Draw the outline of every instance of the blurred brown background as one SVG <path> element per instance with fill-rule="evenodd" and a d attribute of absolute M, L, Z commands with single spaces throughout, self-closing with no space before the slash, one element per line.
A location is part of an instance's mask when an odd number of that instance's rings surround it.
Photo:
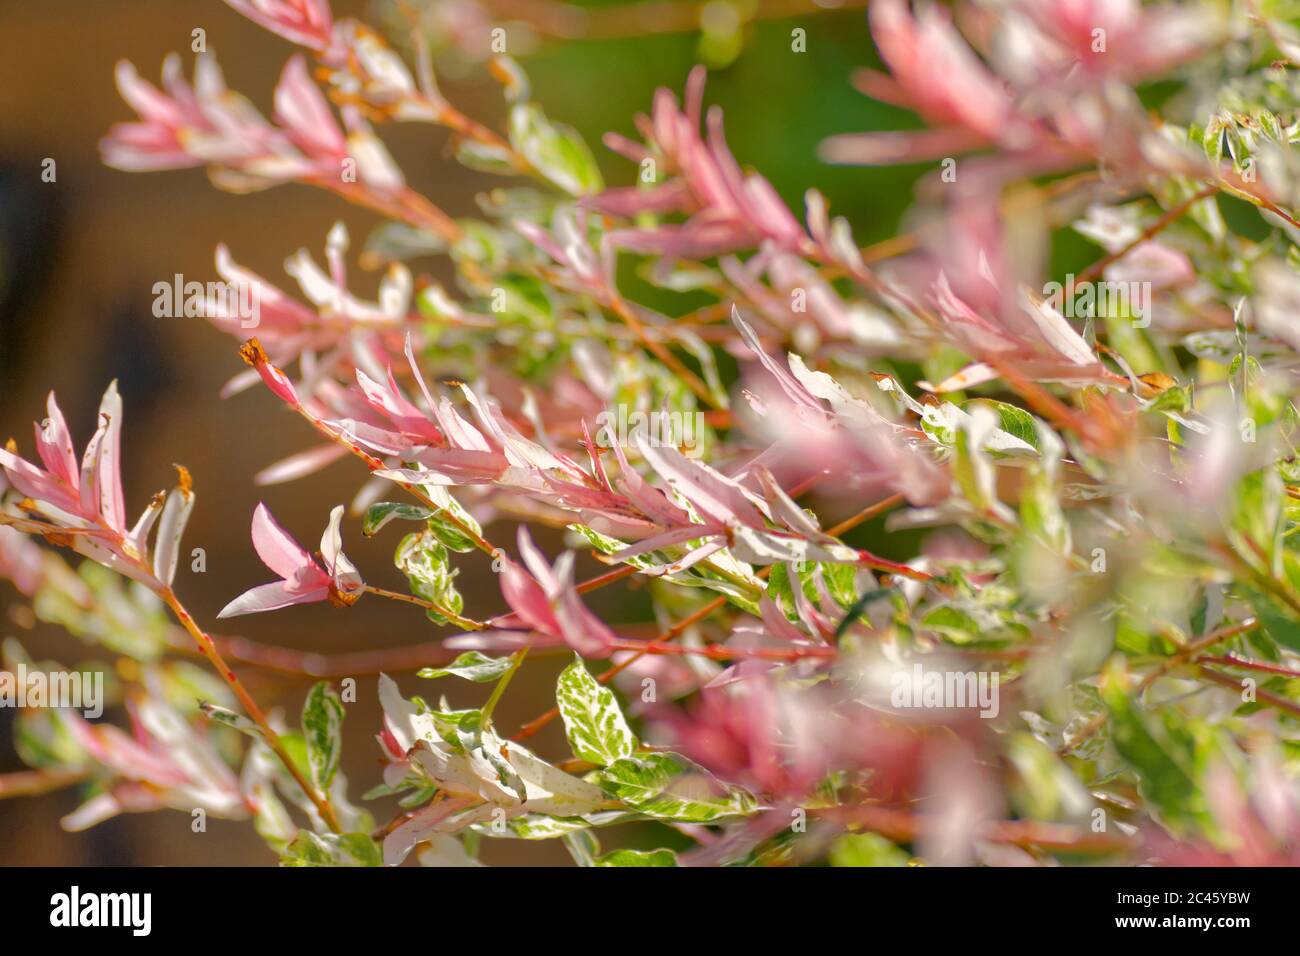
<path fill-rule="evenodd" d="M 242 197 L 217 192 L 200 170 L 130 175 L 101 166 L 96 143 L 112 123 L 132 117 L 112 85 L 113 64 L 124 57 L 154 81 L 167 51 L 180 51 L 189 75 L 191 30 L 202 26 L 231 86 L 270 114 L 270 93 L 292 47 L 213 0 L 6 0 L 0 6 L 0 438 L 13 434 L 30 451 L 30 421 L 43 416 L 44 393 L 55 388 L 79 444 L 89 438 L 99 394 L 117 377 L 126 402 L 124 449 L 128 510 L 137 514 L 153 491 L 172 483 L 171 462 L 185 463 L 194 475 L 198 500 L 186 544 L 207 549 L 207 574 L 182 573 L 176 587 L 200 621 L 209 622 L 231 596 L 268 578 L 249 544 L 248 519 L 260 499 L 299 540 L 315 543 L 332 505 L 350 500 L 363 475 L 345 462 L 295 484 L 258 489 L 250 477 L 269 463 L 314 443 L 306 429 L 259 388 L 220 402 L 219 386 L 242 367 L 234 342 L 197 319 L 155 319 L 151 286 L 181 272 L 187 280 L 210 280 L 214 246 L 224 240 L 238 261 L 296 294 L 280 264 L 300 246 L 320 255 L 327 228 L 341 218 L 352 230 L 354 255 L 376 219 L 331 197 L 296 185 Z M 789 58 L 790 20 L 759 24 L 736 63 L 709 78 L 708 98 L 726 107 L 731 145 L 741 161 L 756 161 L 796 209 L 806 186 L 817 182 L 836 208 L 866 225 L 863 242 L 889 234 L 908 192 L 859 170 L 829 170 L 815 163 L 815 143 L 826 134 L 873 126 L 878 108 L 849 91 L 849 69 L 872 58 L 861 10 L 801 18 L 809 37 L 809 56 Z M 169 812 L 123 816 L 79 835 L 63 833 L 57 820 L 80 802 L 75 789 L 42 796 L 0 801 L 0 864 L 270 864 L 274 859 L 248 824 L 210 820 L 206 834 L 193 834 L 188 815 Z M 599 135 L 610 128 L 631 134 L 631 115 L 648 107 L 654 86 L 680 88 L 696 53 L 694 36 L 673 34 L 545 46 L 525 60 L 537 97 L 554 117 L 577 126 L 597 151 L 612 183 L 630 182 L 630 171 L 599 147 Z M 324 652 L 385 647 L 431 639 L 439 633 L 415 609 L 370 598 L 347 614 L 320 605 L 237 619 L 238 632 L 252 639 Z M 412 184 L 454 215 L 474 213 L 474 193 L 494 183 L 445 160 L 445 134 L 428 126 L 380 129 Z M 345 761 L 354 799 L 378 781 L 374 679 L 365 676 L 347 715 Z M 548 706 L 559 659 L 531 661 L 497 712 L 502 725 L 512 727 Z M 344 527 L 350 553 L 373 583 L 403 587 L 389 561 L 397 532 L 366 542 L 351 519 Z M 46 627 L 24 633 L 3 613 L 0 634 L 16 634 L 34 655 L 77 662 L 88 656 L 81 644 Z M 466 113 L 497 123 L 502 111 L 496 86 L 479 75 L 444 86 Z M 475 555 L 464 557 L 461 582 L 471 614 L 487 616 L 502 606 L 495 582 Z M 489 862 L 564 863 L 569 858 L 559 845 L 501 841 L 484 852 Z M 296 716 L 307 682 L 276 681 L 242 669 L 259 698 Z M 8 713 L 0 710 L 0 772 L 16 770 Z M 477 684 L 438 688 L 466 707 L 486 695 Z M 560 756 L 562 736 L 554 726 L 534 741 L 543 754 Z M 335 16 L 366 14 L 362 0 L 333 0 Z M 372 293 L 376 278 L 353 269 L 353 291 Z M 57 182 L 41 182 L 42 161 L 57 162 Z M 392 800 L 371 807 L 380 822 L 392 816 Z M 597 611 L 621 600 L 612 593 L 592 598 Z M 408 695 L 421 683 L 409 673 L 399 678 Z M 0 610 L 14 595 L 0 582 Z M 493 539 L 511 541 L 510 529 L 494 528 Z"/>

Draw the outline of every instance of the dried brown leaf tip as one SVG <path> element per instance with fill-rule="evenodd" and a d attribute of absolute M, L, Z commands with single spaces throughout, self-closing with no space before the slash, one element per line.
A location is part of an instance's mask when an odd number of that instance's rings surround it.
<path fill-rule="evenodd" d="M 242 344 L 239 350 L 240 357 L 249 365 L 254 367 L 269 364 L 269 357 L 258 339 L 254 336 Z"/>
<path fill-rule="evenodd" d="M 1138 376 L 1139 388 L 1139 395 L 1143 398 L 1149 398 L 1162 393 L 1177 384 L 1173 378 L 1166 374 L 1159 372 L 1151 372 Z"/>
<path fill-rule="evenodd" d="M 343 590 L 332 584 L 329 588 L 327 597 L 330 604 L 335 607 L 344 608 L 350 607 L 358 601 L 364 592 L 360 590 Z"/>

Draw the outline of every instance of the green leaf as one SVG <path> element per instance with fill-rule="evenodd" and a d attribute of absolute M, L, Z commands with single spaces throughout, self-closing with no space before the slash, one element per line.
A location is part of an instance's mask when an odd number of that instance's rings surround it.
<path fill-rule="evenodd" d="M 1287 141 L 1284 131 L 1276 115 L 1268 109 L 1262 107 L 1254 112 L 1254 118 L 1264 135 L 1278 143 L 1286 143 Z"/>
<path fill-rule="evenodd" d="M 516 838 L 530 840 L 553 839 L 578 830 L 624 822 L 635 817 L 625 811 L 600 811 L 577 817 L 560 817 L 542 814 L 526 814 L 506 820 L 506 832 L 502 833 L 492 824 L 474 824 L 473 831 L 486 836 Z"/>
<path fill-rule="evenodd" d="M 509 249 L 512 244 L 511 238 L 499 228 L 480 220 L 463 219 L 456 221 L 463 231 L 462 236 L 452 244 L 448 252 L 458 268 L 462 269 L 468 264 L 473 263 L 493 274 L 504 269 L 509 261 Z M 455 306 L 440 287 L 432 286 L 416 299 L 422 315 L 434 318 L 448 318 L 447 309 Z"/>
<path fill-rule="evenodd" d="M 310 778 L 312 773 L 309 762 L 306 742 L 302 734 L 295 731 L 280 734 L 280 742 L 289 756 L 293 764 L 304 777 Z"/>
<path fill-rule="evenodd" d="M 457 615 L 463 609 L 463 599 L 454 586 L 455 570 L 451 568 L 447 548 L 431 530 L 407 535 L 399 544 L 394 557 L 395 566 L 407 576 L 412 593 Z M 429 618 L 439 624 L 449 623 L 447 618 L 430 608 L 426 613 Z"/>
<path fill-rule="evenodd" d="M 1023 409 L 1007 403 L 994 400 L 981 398 L 974 401 L 979 404 L 991 408 L 997 413 L 999 422 L 998 428 L 1015 439 L 1035 449 L 1038 447 L 1038 431 L 1034 417 Z M 991 451 L 1000 451 L 995 441 L 991 440 L 986 447 Z M 967 403 L 967 411 L 971 403 Z"/>
<path fill-rule="evenodd" d="M 446 251 L 447 243 L 442 237 L 400 222 L 388 221 L 375 228 L 365 240 L 363 255 L 363 267 L 370 268 L 372 263 L 378 265 L 437 255 Z"/>
<path fill-rule="evenodd" d="M 569 524 L 567 529 L 581 536 L 596 550 L 605 555 L 612 554 L 627 547 L 627 543 L 606 535 L 602 534 L 587 526 L 579 524 Z M 649 567 L 653 562 L 648 555 L 637 555 L 625 559 L 624 563 L 639 569 Z"/>
<path fill-rule="evenodd" d="M 409 809 L 422 806 L 430 801 L 438 793 L 438 788 L 431 784 L 426 783 L 415 787 L 398 801 L 398 805 L 405 809 Z"/>
<path fill-rule="evenodd" d="M 1084 818 L 1094 805 L 1089 793 L 1054 750 L 1027 732 L 1015 732 L 1007 741 L 1007 757 L 1015 772 L 1010 789 L 1010 798 L 1021 817 L 1038 820 L 1067 822 Z"/>
<path fill-rule="evenodd" d="M 841 836 L 832 846 L 829 855 L 829 861 L 832 867 L 903 867 L 909 864 L 909 855 L 884 837 L 874 833 L 860 833 Z"/>
<path fill-rule="evenodd" d="M 577 865 L 581 867 L 592 867 L 597 865 L 596 858 L 600 851 L 600 843 L 595 834 L 588 829 L 578 829 L 563 834 L 562 841 Z"/>
<path fill-rule="evenodd" d="M 858 597 L 852 604 L 836 629 L 835 638 L 837 642 L 859 618 L 869 605 L 882 598 L 888 597 L 894 592 L 890 589 L 877 589 L 867 592 Z"/>
<path fill-rule="evenodd" d="M 466 553 L 474 550 L 477 546 L 474 540 L 467 534 L 465 529 L 469 529 L 475 536 L 481 536 L 482 530 L 480 524 L 450 493 L 445 487 L 434 485 L 425 485 L 425 491 L 440 510 L 433 512 L 428 518 L 429 529 L 440 542 L 452 551 Z"/>
<path fill-rule="evenodd" d="M 1160 810 L 1165 822 L 1176 826 L 1191 823 L 1203 810 L 1204 796 L 1193 775 L 1191 756 L 1184 742 L 1158 730 L 1143 716 L 1128 693 L 1122 667 L 1111 665 L 1104 676 L 1101 688 L 1102 699 L 1109 712 L 1112 726 L 1111 739 L 1117 751 L 1138 772 L 1140 793 Z"/>
<path fill-rule="evenodd" d="M 468 651 L 458 656 L 453 662 L 441 668 L 424 668 L 418 672 L 418 676 L 429 679 L 434 679 L 450 675 L 479 683 L 491 682 L 502 676 L 512 666 L 510 657 L 498 658 L 491 658 L 477 651 Z"/>
<path fill-rule="evenodd" d="M 826 591 L 837 604 L 844 608 L 850 607 L 857 598 L 855 587 L 857 570 L 853 565 L 803 561 L 797 568 L 797 574 L 803 596 L 814 606 L 821 606 L 823 599 L 822 592 L 817 583 L 817 576 L 819 572 Z M 766 595 L 792 619 L 797 619 L 797 607 L 786 563 L 771 564 Z M 822 607 L 827 611 L 834 611 L 834 607 Z"/>
<path fill-rule="evenodd" d="M 341 748 L 341 728 L 344 717 L 344 708 L 341 700 L 327 682 L 322 681 L 314 685 L 308 693 L 302 712 L 302 726 L 307 748 L 307 756 L 313 782 L 322 791 L 328 791 L 338 770 Z"/>
<path fill-rule="evenodd" d="M 199 701 L 199 708 L 202 713 L 215 722 L 239 731 L 258 740 L 263 739 L 261 728 L 248 718 L 229 709 L 206 701 Z"/>
<path fill-rule="evenodd" d="M 949 605 L 943 605 L 928 612 L 921 621 L 921 626 L 925 629 L 934 631 L 952 644 L 967 644 L 979 639 L 981 635 L 980 625 L 971 615 L 956 607 Z"/>
<path fill-rule="evenodd" d="M 994 414 L 990 411 L 977 405 L 972 415 L 953 436 L 953 456 L 951 471 L 964 497 L 981 512 L 991 509 L 996 499 L 996 479 L 994 467 L 983 447 L 982 438 L 992 430 L 987 418 Z"/>
<path fill-rule="evenodd" d="M 578 132 L 566 125 L 551 122 L 536 104 L 520 102 L 510 108 L 509 135 L 512 146 L 549 181 L 573 196 L 594 194 L 603 188 L 603 181 L 593 156 Z"/>
<path fill-rule="evenodd" d="M 678 865 L 676 855 L 673 851 L 661 848 L 649 851 L 626 849 L 614 851 L 596 858 L 594 865 L 598 867 L 674 867 Z"/>
<path fill-rule="evenodd" d="M 297 837 L 288 845 L 280 859 L 280 865 L 288 867 L 342 866 L 357 867 L 377 867 L 382 865 L 382 853 L 377 843 L 367 833 L 327 834 L 317 834 L 307 830 L 300 830 Z"/>
<path fill-rule="evenodd" d="M 504 318 L 516 317 L 535 330 L 550 328 L 554 325 L 554 308 L 545 285 L 533 277 L 519 274 L 509 274 L 494 278 L 493 295 L 489 308 Z"/>
<path fill-rule="evenodd" d="M 753 797 L 741 789 L 723 785 L 703 768 L 676 754 L 664 753 L 649 753 L 617 760 L 596 775 L 596 781 L 606 793 L 645 815 L 662 819 L 701 823 L 752 813 L 757 805 Z"/>
<path fill-rule="evenodd" d="M 594 680 L 580 660 L 576 660 L 561 673 L 557 684 L 556 699 L 570 745 L 576 757 L 604 767 L 624 757 L 630 757 L 636 750 L 639 741 L 632 732 L 612 691 Z"/>
<path fill-rule="evenodd" d="M 1283 487 L 1281 477 L 1275 468 L 1264 468 L 1247 474 L 1240 479 L 1232 493 L 1232 509 L 1229 516 L 1231 532 L 1239 551 L 1252 565 L 1264 561 L 1266 568 L 1271 567 L 1280 538 L 1283 508 Z"/>
<path fill-rule="evenodd" d="M 248 748 L 241 775 L 242 783 L 241 789 L 253 807 L 253 824 L 255 831 L 277 855 L 282 854 L 287 846 L 297 835 L 298 829 L 276 791 L 274 781 L 277 776 L 284 773 L 279 760 L 265 743 L 259 741 Z"/>
<path fill-rule="evenodd" d="M 1214 166 L 1218 166 L 1222 163 L 1223 149 L 1223 120 L 1218 116 L 1212 118 L 1207 124 L 1201 138 L 1201 144 L 1206 156 Z"/>
<path fill-rule="evenodd" d="M 1250 602 L 1263 628 L 1275 642 L 1293 651 L 1300 652 L 1300 621 L 1271 596 L 1257 591 L 1246 589 Z"/>
<path fill-rule="evenodd" d="M 495 144 L 483 143 L 466 138 L 461 140 L 455 147 L 455 158 L 463 165 L 473 170 L 500 175 L 517 175 L 519 171 L 509 150 Z"/>
<path fill-rule="evenodd" d="M 1063 446 L 1059 438 L 1045 425 L 1037 425 L 1035 445 L 1040 451 L 1040 457 L 1031 469 L 1022 489 L 1020 505 L 1020 517 L 1025 530 L 1058 554 L 1070 553 L 1071 545 L 1071 529 L 1061 505 L 1061 490 L 1060 469 Z"/>
<path fill-rule="evenodd" d="M 831 597 L 844 609 L 851 608 L 858 599 L 856 588 L 857 567 L 847 564 L 839 564 L 823 562 L 820 566 L 826 588 Z"/>
<path fill-rule="evenodd" d="M 379 502 L 369 507 L 363 519 L 362 531 L 365 536 L 372 536 L 393 519 L 421 521 L 426 520 L 435 513 L 427 507 L 397 502 Z"/>
<path fill-rule="evenodd" d="M 782 563 L 776 563 L 771 566 L 766 589 L 766 596 L 788 616 L 795 606 L 792 586 L 786 564 Z"/>
<path fill-rule="evenodd" d="M 1234 170 L 1240 174 L 1245 170 L 1247 161 L 1252 158 L 1252 149 L 1241 129 L 1235 123 L 1224 127 L 1224 132 L 1228 148 L 1231 154 Z"/>
<path fill-rule="evenodd" d="M 1160 633 L 1149 633 L 1143 625 L 1145 621 L 1141 618 L 1126 611 L 1121 611 L 1116 614 L 1115 623 L 1115 648 L 1129 655 L 1168 656 L 1178 649 L 1173 643 Z"/>
<path fill-rule="evenodd" d="M 1164 388 L 1152 401 L 1147 410 L 1153 412 L 1172 412 L 1179 415 L 1184 414 L 1192 408 L 1192 396 L 1190 387 L 1175 385 Z"/>

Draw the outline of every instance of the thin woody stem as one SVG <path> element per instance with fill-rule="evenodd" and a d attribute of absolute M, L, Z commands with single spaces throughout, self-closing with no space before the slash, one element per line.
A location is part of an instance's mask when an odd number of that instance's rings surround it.
<path fill-rule="evenodd" d="M 1245 621 L 1217 629 L 1186 644 L 1172 655 L 1162 661 L 1142 678 L 1132 690 L 1133 695 L 1141 694 L 1158 680 L 1178 667 L 1190 663 L 1203 651 L 1229 638 L 1256 628 L 1259 622 L 1253 617 Z M 1103 712 L 1092 719 L 1073 737 L 1063 743 L 1062 752 L 1073 751 L 1099 731 L 1107 722 L 1107 714 Z M 1201 673 L 1208 673 L 1208 668 L 1200 667 Z"/>
<path fill-rule="evenodd" d="M 899 493 L 887 497 L 878 502 L 865 508 L 828 529 L 826 533 L 833 537 L 838 537 L 857 526 L 899 505 L 905 500 L 903 494 Z"/>
<path fill-rule="evenodd" d="M 1213 664 L 1230 667 L 1252 670 L 1295 678 L 1300 678 L 1300 670 L 1266 662 L 1262 662 L 1243 659 L 1230 654 L 1220 656 L 1203 655 L 1196 658 L 1196 664 Z"/>
<path fill-rule="evenodd" d="M 1076 278 L 1076 283 L 1086 283 L 1101 275 L 1107 267 L 1123 258 L 1139 246 L 1153 238 L 1184 215 L 1199 202 L 1214 195 L 1218 190 L 1218 186 L 1206 186 L 1170 209 L 1123 247 L 1101 258 L 1085 269 Z"/>
<path fill-rule="evenodd" d="M 445 618 L 452 623 L 467 630 L 483 630 L 486 625 L 481 622 L 462 616 L 436 602 L 415 596 L 365 584 L 362 589 L 368 593 L 391 600 L 415 605 L 434 612 Z"/>
<path fill-rule="evenodd" d="M 211 637 L 203 630 L 169 587 L 165 587 L 157 593 L 195 641 L 201 654 L 207 659 L 230 688 L 251 720 L 257 725 L 266 743 L 281 761 L 291 776 L 317 809 L 323 821 L 335 832 L 341 832 L 337 817 L 327 795 L 320 793 L 305 777 L 285 748 L 279 736 L 271 726 L 262 710 L 224 659 Z"/>
<path fill-rule="evenodd" d="M 1266 690 L 1257 688 L 1254 692 L 1256 700 L 1270 705 L 1293 716 L 1300 716 L 1300 704 Z M 1230 675 L 1209 667 L 1201 665 L 1198 670 L 1201 675 L 1211 681 L 1238 691 L 1242 689 L 1241 680 Z"/>
<path fill-rule="evenodd" d="M 462 227 L 440 208 L 425 197 L 408 188 L 392 196 L 381 194 L 358 183 L 346 183 L 325 177 L 315 177 L 302 181 L 333 193 L 351 203 L 375 211 L 388 218 L 395 219 L 417 228 L 429 231 L 450 243 L 459 240 L 463 234 Z"/>
<path fill-rule="evenodd" d="M 489 725 L 495 708 L 529 651 L 529 647 L 523 647 L 511 655 L 509 667 L 497 682 L 488 700 L 481 711 L 483 726 Z"/>
<path fill-rule="evenodd" d="M 238 636 L 210 634 L 212 640 L 226 660 L 283 676 L 315 680 L 408 671 L 450 663 L 459 652 L 446 646 L 442 640 L 427 641 L 412 645 L 358 651 L 323 654 L 277 645 L 268 645 Z M 186 634 L 183 644 L 171 641 L 173 649 L 180 653 L 199 653 Z M 568 650 L 559 646 L 552 648 L 535 648 L 533 656 L 565 654 Z"/>

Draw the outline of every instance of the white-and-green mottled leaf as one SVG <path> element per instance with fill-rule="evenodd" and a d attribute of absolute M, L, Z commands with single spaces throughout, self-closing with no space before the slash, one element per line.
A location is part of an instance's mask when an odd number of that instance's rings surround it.
<path fill-rule="evenodd" d="M 545 178 L 573 196 L 594 194 L 603 188 L 602 178 L 594 158 L 578 132 L 567 125 L 551 122 L 540 108 L 533 104 L 520 102 L 511 107 L 509 122 L 509 136 L 511 143 Z"/>
<path fill-rule="evenodd" d="M 629 849 L 617 850 L 596 858 L 594 865 L 598 867 L 674 867 L 678 866 L 676 854 L 672 851 L 663 848 L 648 851 Z"/>
<path fill-rule="evenodd" d="M 599 840 L 588 828 L 571 830 L 562 836 L 563 843 L 579 867 L 591 867 L 596 866 L 596 859 L 601 850 Z"/>
<path fill-rule="evenodd" d="M 602 554 L 610 555 L 627 547 L 627 542 L 605 535 L 587 526 L 575 523 L 567 526 L 569 530 L 583 537 L 594 548 Z M 624 563 L 639 569 L 647 568 L 654 563 L 647 555 L 636 555 L 624 559 Z"/>
<path fill-rule="evenodd" d="M 455 676 L 478 683 L 491 682 L 501 677 L 512 666 L 510 657 L 496 658 L 489 657 L 477 651 L 466 651 L 449 664 L 439 668 L 424 668 L 418 672 L 418 676 L 428 679 L 434 679 L 446 676 Z"/>
<path fill-rule="evenodd" d="M 856 834 L 845 834 L 832 845 L 829 854 L 830 865 L 834 867 L 900 867 L 907 866 L 910 858 L 908 854 L 884 837 L 875 833 L 868 832 Z"/>
<path fill-rule="evenodd" d="M 1036 420 L 1031 414 L 1016 406 L 1003 402 L 980 397 L 976 402 L 995 411 L 998 417 L 998 426 L 986 440 L 984 447 L 988 451 L 996 453 L 1017 454 L 1031 454 L 1038 448 L 1038 433 Z"/>
<path fill-rule="evenodd" d="M 479 523 L 443 485 L 424 485 L 424 490 L 439 509 L 428 516 L 428 526 L 439 541 L 452 551 L 467 553 L 474 550 L 477 545 L 467 530 L 480 537 L 482 530 Z"/>
<path fill-rule="evenodd" d="M 576 830 L 612 825 L 634 819 L 636 815 L 620 810 L 609 810 L 573 817 L 563 817 L 540 814 L 524 814 L 507 820 L 504 833 L 490 823 L 474 825 L 473 830 L 483 835 L 499 838 L 503 837 L 533 840 L 558 838 Z"/>
<path fill-rule="evenodd" d="M 456 572 L 451 566 L 447 547 L 432 530 L 405 535 L 395 553 L 394 563 L 407 577 L 410 588 L 414 594 L 458 615 L 463 607 L 463 599 L 454 584 Z M 432 608 L 426 611 L 428 618 L 440 624 L 448 623 L 446 618 Z"/>
<path fill-rule="evenodd" d="M 419 505 L 396 502 L 378 502 L 368 508 L 363 519 L 363 534 L 371 537 L 391 521 L 397 519 L 417 521 L 427 520 L 433 513 L 432 509 Z"/>
<path fill-rule="evenodd" d="M 281 866 L 298 867 L 330 866 L 375 867 L 382 865 L 382 854 L 379 846 L 367 833 L 317 834 L 307 830 L 300 830 L 297 837 L 287 846 L 280 859 Z"/>
<path fill-rule="evenodd" d="M 668 753 L 648 753 L 619 759 L 598 773 L 597 782 L 606 793 L 645 815 L 663 819 L 702 823 L 751 813 L 757 805 L 753 797 L 741 789 L 722 784 L 702 767 L 679 755 Z"/>
<path fill-rule="evenodd" d="M 634 753 L 638 744 L 612 691 L 594 680 L 581 661 L 577 659 L 562 672 L 557 683 L 556 698 L 569 742 L 576 757 L 604 767 Z"/>
<path fill-rule="evenodd" d="M 302 715 L 303 734 L 307 747 L 307 756 L 313 782 L 322 791 L 328 790 L 338 769 L 341 747 L 341 728 L 344 716 L 344 708 L 340 699 L 327 682 L 319 682 L 311 688 L 304 704 Z"/>
<path fill-rule="evenodd" d="M 366 239 L 362 259 L 385 264 L 441 254 L 447 250 L 447 243 L 445 239 L 428 231 L 395 221 L 387 221 L 373 229 Z"/>

